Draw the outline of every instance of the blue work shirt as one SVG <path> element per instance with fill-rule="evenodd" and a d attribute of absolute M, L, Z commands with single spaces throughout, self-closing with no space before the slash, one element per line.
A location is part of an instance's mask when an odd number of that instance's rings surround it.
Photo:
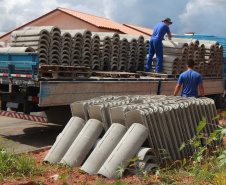
<path fill-rule="evenodd" d="M 153 33 L 151 37 L 151 39 L 156 39 L 163 40 L 165 34 L 167 33 L 167 34 L 171 33 L 168 25 L 163 22 L 161 22 L 157 24 L 154 29 Z"/>
<path fill-rule="evenodd" d="M 203 83 L 201 75 L 199 73 L 192 70 L 188 70 L 184 72 L 180 75 L 178 80 L 178 84 L 183 84 L 183 87 L 182 96 L 185 95 L 187 95 L 189 97 L 193 96 L 197 98 L 198 96 L 198 85 L 201 83 Z"/>

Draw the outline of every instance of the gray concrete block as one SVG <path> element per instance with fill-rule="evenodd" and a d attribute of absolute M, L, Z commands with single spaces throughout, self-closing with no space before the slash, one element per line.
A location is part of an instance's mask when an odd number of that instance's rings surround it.
<path fill-rule="evenodd" d="M 101 167 L 114 149 L 126 132 L 126 127 L 120 124 L 116 123 L 114 123 L 108 130 L 103 137 L 98 143 L 94 150 L 93 151 L 85 162 L 81 168 L 83 170 L 88 173 L 92 175 L 96 174 Z"/>
<path fill-rule="evenodd" d="M 146 155 L 144 159 L 142 160 L 137 160 L 135 163 L 135 167 L 139 168 L 140 169 L 145 169 L 147 163 L 151 163 L 158 164 L 159 163 L 157 157 L 156 156 Z"/>
<path fill-rule="evenodd" d="M 84 161 L 90 151 L 103 130 L 103 124 L 99 121 L 94 119 L 90 119 L 85 125 L 68 150 L 62 159 L 60 163 L 66 164 L 72 167 L 77 167 L 81 165 Z"/>
<path fill-rule="evenodd" d="M 139 156 L 139 160 L 144 160 L 144 158 L 146 155 L 157 156 L 155 149 L 151 148 L 141 147 L 135 156 L 135 158 L 138 158 Z"/>
<path fill-rule="evenodd" d="M 148 132 L 147 128 L 140 124 L 136 123 L 134 123 L 128 130 L 126 133 L 112 152 L 98 172 L 98 174 L 104 175 L 106 177 L 110 179 L 116 179 L 117 177 L 116 168 L 117 170 L 118 165 L 122 164 L 125 169 L 128 165 L 130 163 L 126 160 L 132 159 L 136 154 L 139 149 L 147 138 L 148 136 Z"/>
<path fill-rule="evenodd" d="M 47 161 L 53 163 L 51 164 L 56 164 L 61 161 L 61 160 L 68 150 L 82 129 L 85 124 L 85 121 L 80 118 L 76 117 L 72 117 L 67 124 L 61 133 L 60 133 L 55 142 L 46 156 L 43 161 Z"/>

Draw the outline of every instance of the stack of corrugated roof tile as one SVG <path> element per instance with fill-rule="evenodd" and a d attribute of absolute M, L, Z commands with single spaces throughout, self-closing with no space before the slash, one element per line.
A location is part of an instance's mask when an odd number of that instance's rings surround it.
<path fill-rule="evenodd" d="M 59 28 L 52 26 L 42 27 L 26 27 L 24 31 L 13 31 L 11 43 L 12 47 L 22 46 L 26 45 L 32 47 L 39 52 L 39 59 L 40 65 L 56 65 L 85 66 L 89 67 L 93 70 L 114 71 L 126 71 L 128 72 L 143 71 L 147 60 L 147 55 L 149 48 L 149 38 L 138 35 L 119 34 L 112 32 L 92 32 L 89 30 L 62 30 L 62 35 Z M 163 73 L 178 75 L 186 70 L 186 63 L 188 59 L 192 59 L 196 62 L 195 70 L 202 74 L 213 76 L 220 75 L 223 69 L 223 48 L 218 42 L 208 41 L 199 41 L 197 40 L 173 38 L 171 41 L 163 40 Z M 154 57 L 151 72 L 154 72 L 157 64 L 156 57 Z"/>
<path fill-rule="evenodd" d="M 101 174 L 111 179 L 117 178 L 116 173 L 116 168 L 122 163 L 126 169 L 129 163 L 128 160 L 134 157 L 140 157 L 136 163 L 136 167 L 144 169 L 144 171 L 148 171 L 153 168 L 157 168 L 159 162 L 164 163 L 168 160 L 174 160 L 183 158 L 194 154 L 195 150 L 194 145 L 185 145 L 184 149 L 180 150 L 181 145 L 189 141 L 196 135 L 198 123 L 205 117 L 208 124 L 200 131 L 208 137 L 214 131 L 220 123 L 217 119 L 211 119 L 217 115 L 215 105 L 213 100 L 208 98 L 185 98 L 172 96 L 154 95 L 141 95 L 131 96 L 127 96 L 104 96 L 85 101 L 76 102 L 71 104 L 72 118 L 61 133 L 57 138 L 55 143 L 47 155 L 44 160 L 56 164 L 60 162 L 73 167 L 82 165 L 81 169 L 90 174 Z M 208 147 L 217 147 L 221 142 L 220 140 L 214 140 Z M 206 146 L 205 140 L 200 139 L 200 146 Z"/>

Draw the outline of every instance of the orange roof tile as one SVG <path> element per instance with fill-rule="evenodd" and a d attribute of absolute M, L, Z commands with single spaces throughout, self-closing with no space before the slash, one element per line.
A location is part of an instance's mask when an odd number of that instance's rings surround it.
<path fill-rule="evenodd" d="M 135 30 L 127 27 L 123 25 L 106 18 L 96 16 L 80 12 L 72 10 L 67 9 L 65 8 L 61 8 L 59 7 L 58 9 L 73 16 L 89 23 L 98 27 L 103 28 L 111 29 L 121 31 L 123 33 L 129 34 L 142 35 L 140 34 L 144 35 L 139 30 Z"/>
<path fill-rule="evenodd" d="M 152 35 L 154 30 L 149 28 L 138 26 L 126 23 L 123 24 L 123 25 L 136 30 L 140 32 L 142 32 L 150 36 Z"/>
<path fill-rule="evenodd" d="M 119 31 L 126 34 L 130 34 L 139 35 L 148 36 L 147 34 L 141 31 L 130 28 L 121 24 L 115 22 L 109 19 L 101 17 L 88 14 L 72 10 L 64 8 L 59 7 L 45 14 L 18 27 L 0 36 L 0 39 L 10 34 L 14 31 L 22 28 L 29 25 L 29 24 L 34 22 L 56 11 L 60 11 L 68 14 L 81 20 L 91 24 L 97 27 L 115 30 Z"/>

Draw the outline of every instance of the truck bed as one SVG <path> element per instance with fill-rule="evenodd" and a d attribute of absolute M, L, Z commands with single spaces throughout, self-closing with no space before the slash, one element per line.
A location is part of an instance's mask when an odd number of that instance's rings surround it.
<path fill-rule="evenodd" d="M 86 100 L 100 96 L 107 95 L 143 95 L 147 94 L 164 95 L 173 95 L 174 90 L 177 83 L 177 79 L 173 79 L 167 78 L 168 79 L 154 78 L 126 79 L 101 79 L 92 78 L 85 80 L 78 80 L 66 82 L 64 81 L 40 81 L 39 107 L 62 105 L 68 105 L 76 101 Z M 214 79 L 203 79 L 205 95 L 222 94 L 224 90 L 225 80 L 224 78 L 216 78 Z"/>

